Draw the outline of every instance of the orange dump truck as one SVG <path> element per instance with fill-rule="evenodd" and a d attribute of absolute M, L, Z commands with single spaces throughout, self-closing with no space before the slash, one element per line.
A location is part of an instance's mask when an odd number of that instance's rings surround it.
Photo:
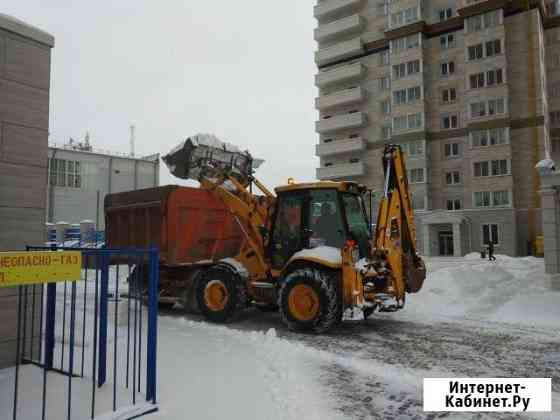
<path fill-rule="evenodd" d="M 236 221 L 222 201 L 209 191 L 198 188 L 175 186 L 160 187 L 113 194 L 108 195 L 105 200 L 106 236 L 107 247 L 116 248 L 156 246 L 160 248 L 160 303 L 180 303 L 192 310 L 196 309 L 192 291 L 192 280 L 200 270 L 212 262 L 235 256 L 239 251 L 242 241 L 242 233 Z"/>

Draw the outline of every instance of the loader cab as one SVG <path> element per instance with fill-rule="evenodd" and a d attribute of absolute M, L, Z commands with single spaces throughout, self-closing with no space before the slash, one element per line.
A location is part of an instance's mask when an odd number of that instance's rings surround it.
<path fill-rule="evenodd" d="M 311 249 L 323 246 L 332 247 L 341 249 L 347 240 L 352 239 L 358 242 L 361 256 L 367 253 L 370 236 L 364 203 L 360 191 L 347 188 L 347 183 L 336 183 L 303 184 L 281 187 L 276 190 L 278 198 L 274 215 L 268 251 L 273 269 L 282 269 L 294 253 L 306 249 Z"/>

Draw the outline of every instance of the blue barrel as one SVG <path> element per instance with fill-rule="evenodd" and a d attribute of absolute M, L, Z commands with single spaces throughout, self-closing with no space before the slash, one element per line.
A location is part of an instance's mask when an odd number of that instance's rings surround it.
<path fill-rule="evenodd" d="M 57 242 L 57 233 L 56 226 L 52 223 L 46 223 L 47 242 Z"/>
<path fill-rule="evenodd" d="M 81 233 L 80 225 L 78 224 L 71 224 L 65 232 L 65 241 L 80 241 Z"/>

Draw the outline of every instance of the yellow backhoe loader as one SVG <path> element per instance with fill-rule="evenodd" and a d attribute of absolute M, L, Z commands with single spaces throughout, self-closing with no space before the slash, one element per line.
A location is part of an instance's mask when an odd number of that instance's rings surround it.
<path fill-rule="evenodd" d="M 257 162 L 250 155 L 212 137 L 193 137 L 163 158 L 173 174 L 182 178 L 197 178 L 200 184 L 199 190 L 205 191 L 224 208 L 231 223 L 240 233 L 240 242 L 234 247 L 229 247 L 229 254 L 215 255 L 219 247 L 213 242 L 212 255 L 203 261 L 193 261 L 170 267 L 169 256 L 162 263 L 162 296 L 167 292 L 169 300 L 175 298 L 185 306 L 196 306 L 209 321 L 226 322 L 233 320 L 238 312 L 252 304 L 264 310 L 278 310 L 284 323 L 292 330 L 322 333 L 343 319 L 344 312 L 361 312 L 366 318 L 376 311 L 395 311 L 404 308 L 406 294 L 419 292 L 426 276 L 425 265 L 416 250 L 416 230 L 403 154 L 398 145 L 386 145 L 382 160 L 385 177 L 384 188 L 374 232 L 366 210 L 366 187 L 353 182 L 332 182 L 296 183 L 290 180 L 287 185 L 275 188 L 275 195 L 252 175 Z M 208 243 L 207 233 L 199 230 L 197 235 Z M 167 205 L 167 220 L 172 220 L 171 203 Z M 107 219 L 107 229 L 111 243 L 111 218 Z M 251 192 L 255 186 L 263 193 L 258 195 Z M 120 199 L 123 208 L 131 205 Z"/>

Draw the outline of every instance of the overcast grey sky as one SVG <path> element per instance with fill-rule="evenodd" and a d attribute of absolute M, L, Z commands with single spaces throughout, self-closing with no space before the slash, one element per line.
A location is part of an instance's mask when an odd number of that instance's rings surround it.
<path fill-rule="evenodd" d="M 247 0 L 243 1 L 213 0 L 99 0 L 90 2 L 70 0 L 2 0 L 0 12 L 14 16 L 51 33 L 55 38 L 56 45 L 53 51 L 51 93 L 51 140 L 62 143 L 70 137 L 81 138 L 88 129 L 95 147 L 124 152 L 129 151 L 129 124 L 136 124 L 136 154 L 166 153 L 182 139 L 197 132 L 209 132 L 249 150 L 266 161 L 257 174 L 270 187 L 286 181 L 290 175 L 301 181 L 313 180 L 318 162 L 314 155 L 316 113 L 312 104 L 316 93 L 313 82 L 316 69 L 312 57 L 316 46 L 313 40 L 313 2 L 306 0 Z M 162 184 L 176 182 L 164 168 L 161 179 Z"/>

